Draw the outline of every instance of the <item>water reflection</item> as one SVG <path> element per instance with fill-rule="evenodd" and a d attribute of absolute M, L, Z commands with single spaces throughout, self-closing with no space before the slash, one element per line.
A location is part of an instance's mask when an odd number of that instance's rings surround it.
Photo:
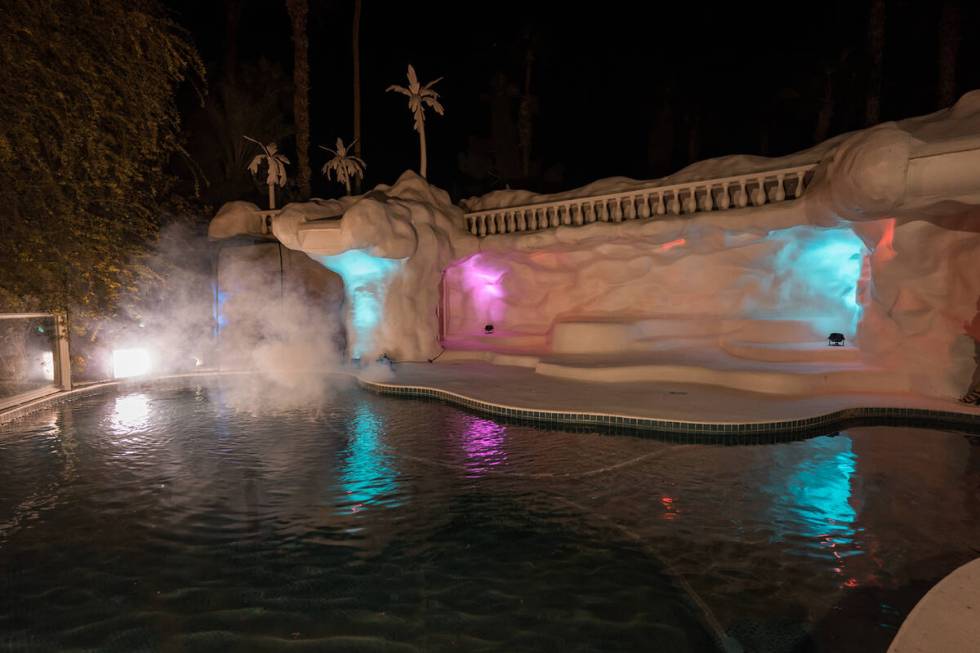
<path fill-rule="evenodd" d="M 831 437 L 821 437 L 787 446 L 775 453 L 776 462 L 765 490 L 772 500 L 770 511 L 773 519 L 773 541 L 778 542 L 804 538 L 804 556 L 827 558 L 833 565 L 833 572 L 844 575 L 843 563 L 846 557 L 862 554 L 859 543 L 855 542 L 857 512 L 854 507 L 853 484 L 857 458 L 852 449 L 852 440 L 847 434 Z M 853 586 L 852 579 L 847 579 L 845 586 Z"/>
<path fill-rule="evenodd" d="M 116 397 L 111 420 L 111 426 L 113 431 L 117 433 L 126 433 L 146 427 L 150 416 L 150 405 L 148 397 L 142 393 Z"/>
<path fill-rule="evenodd" d="M 464 420 L 461 436 L 462 445 L 465 456 L 464 466 L 467 477 L 473 478 L 483 476 L 494 467 L 506 461 L 507 455 L 503 447 L 506 436 L 506 427 L 490 420 L 467 415 Z"/>
<path fill-rule="evenodd" d="M 362 404 L 357 408 L 351 424 L 348 445 L 344 452 L 344 458 L 340 475 L 342 489 L 347 498 L 343 508 L 343 512 L 357 512 L 371 504 L 399 505 L 392 496 L 398 488 L 397 475 L 384 451 L 381 436 L 382 425 L 378 415 L 371 411 L 367 404 Z"/>

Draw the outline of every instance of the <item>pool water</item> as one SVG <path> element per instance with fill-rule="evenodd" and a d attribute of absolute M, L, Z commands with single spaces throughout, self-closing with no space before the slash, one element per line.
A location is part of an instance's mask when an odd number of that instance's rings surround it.
<path fill-rule="evenodd" d="M 0 651 L 884 651 L 913 604 L 944 575 L 980 554 L 980 447 L 973 438 L 953 432 L 895 427 L 861 427 L 826 436 L 775 444 L 734 446 L 591 432 L 568 432 L 497 422 L 440 403 L 381 397 L 356 389 L 342 390 L 325 409 L 258 415 L 232 410 L 219 386 L 95 396 L 56 406 L 0 431 Z"/>

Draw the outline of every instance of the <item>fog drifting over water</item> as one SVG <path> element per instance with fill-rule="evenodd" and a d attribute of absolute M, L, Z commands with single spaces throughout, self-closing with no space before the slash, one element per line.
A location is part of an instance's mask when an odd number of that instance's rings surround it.
<path fill-rule="evenodd" d="M 164 230 L 148 268 L 165 271 L 162 285 L 144 293 L 142 301 L 121 318 L 102 325 L 108 350 L 139 347 L 149 349 L 153 361 L 152 376 L 218 369 L 244 373 L 221 375 L 210 382 L 221 386 L 223 402 L 237 410 L 258 413 L 320 408 L 332 402 L 338 389 L 352 383 L 351 373 L 365 374 L 375 379 L 390 376 L 390 370 L 374 363 L 363 369 L 349 365 L 344 324 L 347 307 L 341 278 L 303 254 L 285 248 L 274 242 L 209 243 L 206 238 L 179 224 Z M 111 374 L 111 361 L 105 360 L 107 371 Z"/>

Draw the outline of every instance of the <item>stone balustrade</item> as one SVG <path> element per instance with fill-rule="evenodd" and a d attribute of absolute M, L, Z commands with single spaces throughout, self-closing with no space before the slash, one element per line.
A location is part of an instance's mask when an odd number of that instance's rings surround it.
<path fill-rule="evenodd" d="M 562 226 L 577 226 L 600 222 L 620 222 L 668 215 L 672 216 L 759 206 L 800 198 L 809 184 L 816 164 L 801 166 L 721 178 L 642 188 L 607 194 L 470 212 L 464 214 L 467 231 L 479 237 L 492 235 L 530 232 Z"/>

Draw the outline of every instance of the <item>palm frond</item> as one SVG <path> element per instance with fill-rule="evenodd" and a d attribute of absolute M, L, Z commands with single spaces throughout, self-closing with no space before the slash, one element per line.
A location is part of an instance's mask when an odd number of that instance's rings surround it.
<path fill-rule="evenodd" d="M 411 87 L 417 88 L 419 85 L 418 78 L 415 70 L 413 66 L 409 63 L 407 71 L 407 76 Z"/>
<path fill-rule="evenodd" d="M 435 98 L 425 98 L 424 102 L 433 109 L 436 113 L 443 116 L 445 112 L 444 108 L 439 101 Z"/>

